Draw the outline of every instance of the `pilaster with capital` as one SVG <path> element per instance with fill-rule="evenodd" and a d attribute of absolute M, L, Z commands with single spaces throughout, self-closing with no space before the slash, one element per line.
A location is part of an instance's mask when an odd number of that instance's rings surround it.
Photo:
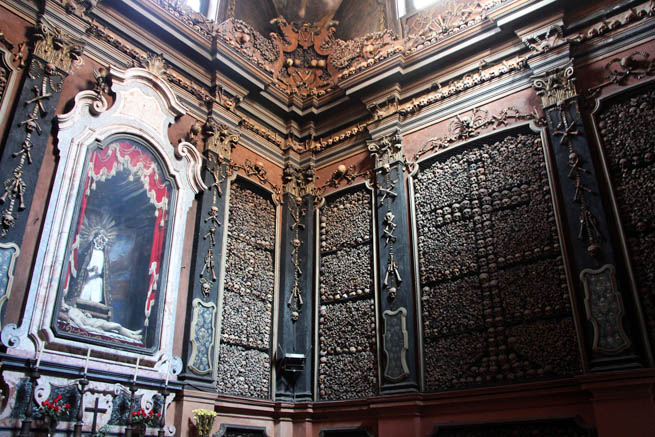
<path fill-rule="evenodd" d="M 278 312 L 278 338 L 276 356 L 276 400 L 307 401 L 312 400 L 312 352 L 314 301 L 313 284 L 315 227 L 314 201 L 315 171 L 312 163 L 302 169 L 288 162 L 283 171 L 283 193 L 282 222 L 280 240 L 280 296 Z"/>
<path fill-rule="evenodd" d="M 629 282 L 625 278 L 622 262 L 613 244 L 613 227 L 606 217 L 610 217 L 602 195 L 604 188 L 598 177 L 594 162 L 592 146 L 585 131 L 576 89 L 573 62 L 569 61 L 566 65 L 556 67 L 532 77 L 532 85 L 541 99 L 546 121 L 557 188 L 559 192 L 560 209 L 563 216 L 573 283 L 577 291 L 576 303 L 587 360 L 586 367 L 590 370 L 613 368 L 628 368 L 645 364 L 650 354 L 643 339 L 643 326 Z"/>
<path fill-rule="evenodd" d="M 201 193 L 198 200 L 190 281 L 188 305 L 189 318 L 185 333 L 184 350 L 185 364 L 183 378 L 194 383 L 197 387 L 215 391 L 217 347 L 219 343 L 220 295 L 223 282 L 225 244 L 228 215 L 228 197 L 231 171 L 229 165 L 232 150 L 239 141 L 239 134 L 228 126 L 218 123 L 211 114 L 203 127 L 198 122 L 192 126 L 186 140 L 197 147 L 204 145 L 205 163 L 202 174 L 203 180 L 208 189 Z"/>
<path fill-rule="evenodd" d="M 46 146 L 50 135 L 57 105 L 65 79 L 82 61 L 81 57 L 85 44 L 42 19 L 33 27 L 31 56 L 27 64 L 24 80 L 18 94 L 18 100 L 9 127 L 0 162 L 0 236 L 3 254 L 11 247 L 16 248 L 21 246 L 27 225 L 27 219 L 34 195 L 38 177 L 45 155 Z M 2 260 L 13 260 L 7 266 L 9 275 L 13 277 L 13 269 L 19 252 L 17 248 L 14 257 L 3 256 Z M 10 292 L 8 290 L 0 290 L 0 295 Z"/>
<path fill-rule="evenodd" d="M 375 162 L 374 180 L 375 196 L 375 227 L 378 273 L 377 284 L 379 307 L 377 316 L 380 321 L 380 350 L 382 354 L 380 358 L 380 389 L 381 393 L 418 390 L 419 384 L 415 301 L 412 280 L 412 268 L 410 250 L 411 244 L 405 170 L 405 162 L 401 134 L 396 132 L 376 140 L 368 141 L 368 149 Z"/>

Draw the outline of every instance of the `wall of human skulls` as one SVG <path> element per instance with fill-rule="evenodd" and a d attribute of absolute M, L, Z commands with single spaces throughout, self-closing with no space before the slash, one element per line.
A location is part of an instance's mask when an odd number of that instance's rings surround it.
<path fill-rule="evenodd" d="M 408 340 L 416 349 L 404 357 L 416 374 L 415 387 L 400 390 L 405 414 L 428 417 L 415 429 L 428 436 L 435 421 L 450 421 L 438 403 L 464 394 L 514 392 L 518 400 L 491 401 L 469 408 L 499 421 L 548 415 L 581 416 L 588 425 L 603 421 L 590 412 L 588 394 L 572 383 L 613 368 L 650 368 L 649 350 L 655 347 L 655 273 L 651 262 L 655 249 L 652 190 L 655 183 L 653 41 L 615 51 L 576 67 L 579 107 L 567 116 L 563 105 L 544 110 L 539 94 L 525 81 L 520 89 L 439 112 L 439 102 L 450 105 L 451 95 L 434 86 L 420 99 L 406 99 L 397 127 L 403 152 L 398 165 L 403 175 L 394 187 L 408 195 L 402 211 L 408 228 L 395 230 L 394 251 L 405 255 L 410 269 L 403 274 L 403 291 L 415 313 L 406 320 L 417 333 Z M 395 310 L 394 299 L 383 286 L 387 259 L 381 259 L 385 227 L 379 225 L 382 187 L 376 180 L 375 155 L 366 151 L 366 141 L 382 144 L 387 100 L 367 127 L 354 128 L 353 153 L 311 154 L 320 164 L 286 172 L 281 162 L 255 150 L 276 136 L 262 128 L 234 122 L 230 132 L 258 132 L 236 141 L 223 175 L 204 173 L 207 190 L 199 194 L 189 212 L 183 252 L 170 256 L 181 257 L 176 317 L 166 316 L 172 327 L 171 357 L 181 357 L 170 376 L 174 393 L 162 394 L 165 361 L 157 351 L 136 370 L 134 357 L 122 361 L 107 353 L 93 355 L 96 379 L 79 395 L 86 343 L 59 348 L 55 353 L 70 355 L 61 364 L 46 355 L 47 370 L 33 383 L 26 366 L 39 351 L 24 349 L 4 363 L 0 426 L 18 429 L 30 398 L 36 403 L 60 394 L 72 405 L 71 418 L 83 407 L 105 409 L 82 412 L 86 432 L 94 418 L 114 432 L 122 432 L 132 408 L 169 412 L 165 420 L 183 433 L 193 429 L 191 408 L 206 407 L 225 415 L 219 421 L 247 426 L 240 431 L 226 429 L 223 435 L 274 435 L 279 416 L 312 417 L 313 412 L 279 412 L 283 335 L 310 338 L 302 372 L 310 374 L 309 395 L 302 401 L 316 410 L 316 426 L 365 426 L 377 431 L 379 417 L 398 413 L 381 405 L 392 392 L 385 374 L 393 350 L 387 344 L 383 305 Z M 28 223 L 20 251 L 12 292 L 0 296 L 1 326 L 18 321 L 30 286 L 31 267 L 39 249 L 38 235 L 49 208 L 48 192 L 57 169 L 55 140 L 49 136 L 41 169 L 35 176 L 35 198 L 24 210 Z M 310 248 L 313 267 L 301 273 L 309 285 L 300 291 L 307 303 L 296 312 L 309 321 L 304 327 L 284 315 L 292 301 L 283 280 L 293 274 L 285 268 L 285 214 L 290 208 L 283 196 L 311 196 L 307 232 L 296 248 Z M 590 255 L 602 244 L 612 249 L 617 282 L 590 292 L 575 261 L 577 246 Z M 17 43 L 11 51 L 4 46 L 0 66 L 0 105 L 5 115 L 14 103 L 25 71 Z M 78 92 L 89 88 L 100 62 L 86 56 L 76 75 L 67 78 L 54 112 L 63 113 Z M 178 117 L 168 132 L 171 145 L 187 142 L 201 152 L 211 150 L 208 139 L 197 140 L 201 116 L 195 113 Z M 533 397 L 523 407 L 521 396 L 531 390 L 547 390 L 551 384 L 574 393 L 545 414 Z M 211 263 L 207 261 L 208 226 L 201 199 L 205 196 L 222 204 L 217 226 L 225 232 L 224 238 L 212 242 Z M 213 320 L 192 337 L 194 299 L 213 305 Z M 311 169 L 317 177 L 299 194 L 284 181 L 285 175 Z M 188 369 L 190 341 L 205 341 L 202 373 Z M 611 263 L 605 258 L 591 258 L 584 271 L 593 273 Z M 9 21 L 14 34 L 28 31 L 28 22 L 15 18 Z M 586 203 L 602 206 L 606 220 L 592 219 Z M 584 136 L 589 154 L 580 160 L 580 144 L 566 141 Z M 537 430 L 560 426 L 552 424 L 501 428 Z M 477 419 L 463 407 L 455 413 L 465 421 Z M 129 389 L 133 371 L 141 384 L 133 394 Z M 342 419 L 340 407 L 362 408 Z M 584 182 L 593 171 L 598 184 L 590 189 Z M 466 91 L 464 83 L 454 82 L 452 94 Z M 102 379 L 99 372 L 110 372 L 117 381 Z M 589 238 L 605 225 L 603 238 Z M 599 341 L 618 350 L 598 350 Z M 556 155 L 568 146 L 563 162 Z M 219 194 L 212 182 L 226 187 Z M 12 128 L 3 118 L 0 129 Z M 207 284 L 198 295 L 196 284 Z"/>

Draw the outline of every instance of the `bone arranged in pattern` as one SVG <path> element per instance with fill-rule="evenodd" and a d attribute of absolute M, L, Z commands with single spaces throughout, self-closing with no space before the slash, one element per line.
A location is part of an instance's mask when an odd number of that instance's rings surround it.
<path fill-rule="evenodd" d="M 320 258 L 319 360 L 319 398 L 323 400 L 338 400 L 368 397 L 377 394 L 377 363 L 374 298 L 373 293 L 371 209 L 371 194 L 363 185 L 355 189 L 328 196 L 320 214 Z"/>
<path fill-rule="evenodd" d="M 425 361 L 426 391 L 436 391 L 573 375 L 581 370 L 568 287 L 563 265 L 542 143 L 537 134 L 508 135 L 492 144 L 468 144 L 421 163 L 415 186 L 415 196 Z"/>
<path fill-rule="evenodd" d="M 274 282 L 275 208 L 268 195 L 257 190 L 247 183 L 238 180 L 231 185 L 226 256 L 221 333 L 221 343 L 218 368 L 217 387 L 219 392 L 234 395 L 268 399 L 270 390 L 270 360 Z"/>

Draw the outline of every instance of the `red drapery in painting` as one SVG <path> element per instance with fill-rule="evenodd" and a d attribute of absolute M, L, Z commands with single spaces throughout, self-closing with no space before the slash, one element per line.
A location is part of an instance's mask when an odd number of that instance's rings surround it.
<path fill-rule="evenodd" d="M 66 293 L 68 288 L 70 276 L 77 276 L 79 239 L 89 195 L 99 181 L 105 181 L 116 175 L 119 171 L 128 170 L 133 178 L 141 181 L 151 204 L 155 206 L 156 216 L 149 262 L 149 282 L 145 306 L 145 326 L 148 326 L 150 314 L 157 294 L 157 286 L 160 272 L 166 233 L 165 223 L 167 218 L 169 194 L 168 189 L 159 173 L 157 164 L 138 146 L 129 142 L 116 142 L 104 148 L 95 150 L 92 154 L 86 177 L 81 205 L 65 284 Z"/>

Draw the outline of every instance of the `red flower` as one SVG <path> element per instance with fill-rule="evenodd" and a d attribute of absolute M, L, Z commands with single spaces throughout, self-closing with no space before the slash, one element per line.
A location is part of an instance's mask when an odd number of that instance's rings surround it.
<path fill-rule="evenodd" d="M 65 404 L 64 408 L 66 409 L 70 409 L 71 405 L 70 407 L 70 404 Z"/>
<path fill-rule="evenodd" d="M 157 413 L 157 416 L 158 418 L 161 417 L 161 413 Z"/>
<path fill-rule="evenodd" d="M 41 405 L 45 407 L 46 403 L 46 401 L 42 401 Z"/>
<path fill-rule="evenodd" d="M 133 416 L 137 416 L 137 412 L 133 412 L 132 414 Z"/>

